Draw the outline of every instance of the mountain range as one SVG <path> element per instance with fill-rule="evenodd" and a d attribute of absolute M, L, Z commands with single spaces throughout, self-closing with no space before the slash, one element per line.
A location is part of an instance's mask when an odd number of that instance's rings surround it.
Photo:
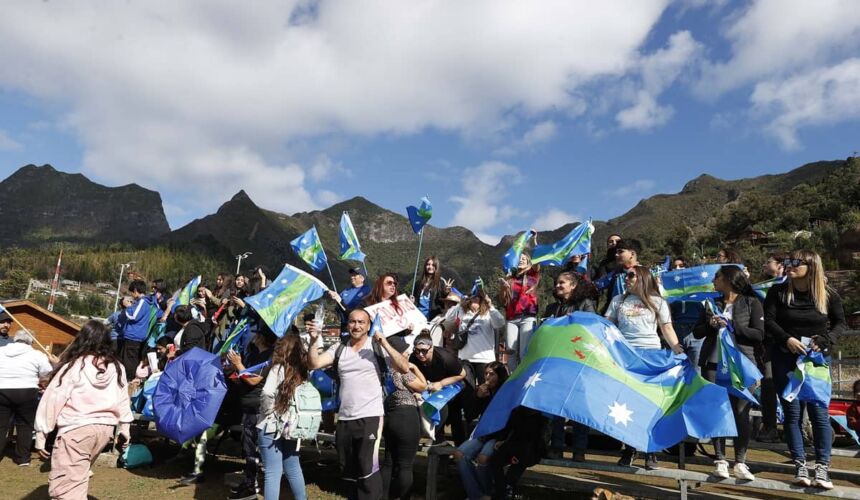
<path fill-rule="evenodd" d="M 0 247 L 27 247 L 49 242 L 66 241 L 98 244 L 122 242 L 144 245 L 165 245 L 179 249 L 203 252 L 231 263 L 238 253 L 252 252 L 244 267 L 264 265 L 274 272 L 285 262 L 307 269 L 292 251 L 289 242 L 312 225 L 316 226 L 327 250 L 332 271 L 339 283 L 345 282 L 347 268 L 356 264 L 337 260 L 339 219 L 344 211 L 350 214 L 364 252 L 369 255 L 367 265 L 372 274 L 389 270 L 397 272 L 404 282 L 411 277 L 415 264 L 417 239 L 404 215 L 383 208 L 362 197 L 356 197 L 322 210 L 286 215 L 262 208 L 243 191 L 238 192 L 215 212 L 171 231 L 165 218 L 160 194 L 133 184 L 120 187 L 107 187 L 94 183 L 82 175 L 61 172 L 49 165 L 26 165 L 0 183 L 0 212 L 4 225 Z M 607 221 L 596 221 L 595 254 L 601 255 L 604 238 L 611 232 L 641 239 L 647 245 L 658 251 L 680 224 L 694 237 L 712 225 L 714 217 L 751 194 L 780 195 L 805 184 L 812 185 L 846 166 L 848 161 L 837 160 L 811 163 L 785 173 L 735 180 L 722 180 L 709 175 L 702 175 L 688 182 L 679 193 L 657 195 L 642 200 L 625 214 Z M 444 275 L 455 277 L 460 284 L 480 275 L 487 279 L 498 273 L 501 257 L 510 245 L 514 235 L 506 236 L 495 246 L 482 242 L 470 230 L 458 226 L 443 228 L 427 225 L 421 256 L 437 255 L 442 262 Z M 556 229 L 539 233 L 541 242 L 550 242 L 561 238 L 578 224 L 573 221 Z"/>

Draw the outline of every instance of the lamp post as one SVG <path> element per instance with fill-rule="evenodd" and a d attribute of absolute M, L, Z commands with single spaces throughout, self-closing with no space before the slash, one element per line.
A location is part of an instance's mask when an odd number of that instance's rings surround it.
<path fill-rule="evenodd" d="M 135 262 L 131 261 L 127 263 L 121 264 L 121 268 L 118 281 L 118 284 L 113 311 L 116 312 L 118 307 L 121 291 L 121 285 L 124 273 L 126 269 L 131 267 Z"/>
<path fill-rule="evenodd" d="M 252 252 L 246 252 L 236 256 L 237 262 L 237 266 L 235 275 L 239 275 L 241 263 L 244 258 L 245 260 L 248 256 L 252 255 Z"/>

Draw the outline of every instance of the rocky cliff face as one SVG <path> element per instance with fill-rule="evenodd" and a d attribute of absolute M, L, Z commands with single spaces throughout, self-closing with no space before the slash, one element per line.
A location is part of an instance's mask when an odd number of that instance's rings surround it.
<path fill-rule="evenodd" d="M 0 233 L 0 245 L 7 246 L 14 245 L 25 246 L 54 241 L 66 241 L 86 243 L 123 242 L 142 243 L 152 241 L 170 231 L 163 209 L 160 194 L 134 184 L 118 187 L 107 187 L 93 182 L 81 174 L 70 174 L 58 171 L 49 165 L 26 165 L 0 183 L 0 219 L 4 228 Z"/>

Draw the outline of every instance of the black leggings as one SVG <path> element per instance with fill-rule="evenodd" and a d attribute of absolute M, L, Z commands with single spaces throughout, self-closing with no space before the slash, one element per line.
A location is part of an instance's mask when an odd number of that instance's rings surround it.
<path fill-rule="evenodd" d="M 745 456 L 750 442 L 751 428 L 750 414 L 751 406 L 750 402 L 745 399 L 730 396 L 730 402 L 737 429 L 737 436 L 734 440 L 735 460 L 738 463 L 745 463 Z M 718 437 L 713 441 L 716 458 L 718 460 L 726 460 L 725 453 L 726 439 L 723 437 Z M 712 369 L 706 369 L 704 373 L 706 380 L 713 382 L 716 378 L 716 370 Z"/>
<path fill-rule="evenodd" d="M 421 423 L 417 408 L 413 406 L 396 406 L 387 412 L 384 421 L 383 433 L 385 445 L 385 453 L 382 470 L 383 484 L 383 498 L 399 498 L 403 500 L 409 500 L 411 496 L 413 479 L 413 466 L 418 449 L 421 435 Z"/>
<path fill-rule="evenodd" d="M 14 415 L 16 428 L 16 445 L 14 460 L 18 464 L 30 462 L 30 450 L 35 417 L 38 405 L 38 388 L 18 388 L 16 389 L 0 389 L 0 460 L 6 447 L 8 433 L 12 418 Z"/>
<path fill-rule="evenodd" d="M 475 392 L 475 388 L 484 382 L 484 369 L 487 363 L 477 363 L 462 361 L 467 373 L 467 380 L 462 391 L 450 401 L 446 407 L 448 411 L 443 422 L 447 421 L 451 428 L 452 438 L 457 446 L 465 442 L 472 431 L 472 423 L 479 416 Z M 472 373 L 474 377 L 474 387 L 468 381 Z"/>

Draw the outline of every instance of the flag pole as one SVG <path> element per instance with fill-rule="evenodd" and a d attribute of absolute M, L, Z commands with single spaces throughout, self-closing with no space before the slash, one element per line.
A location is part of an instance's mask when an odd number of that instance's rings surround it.
<path fill-rule="evenodd" d="M 364 269 L 365 273 L 365 277 L 368 277 L 369 274 L 365 261 L 362 261 L 362 265 Z"/>
<path fill-rule="evenodd" d="M 330 276 L 331 281 L 333 286 L 334 293 L 338 293 L 333 276 L 327 259 L 326 260 L 326 267 Z"/>
<path fill-rule="evenodd" d="M 422 246 L 423 238 L 423 226 L 422 228 L 419 237 L 418 253 L 416 259 L 416 263 L 413 278 L 412 289 L 411 296 L 414 297 L 414 292 L 417 279 L 417 273 L 420 261 L 421 250 Z"/>

